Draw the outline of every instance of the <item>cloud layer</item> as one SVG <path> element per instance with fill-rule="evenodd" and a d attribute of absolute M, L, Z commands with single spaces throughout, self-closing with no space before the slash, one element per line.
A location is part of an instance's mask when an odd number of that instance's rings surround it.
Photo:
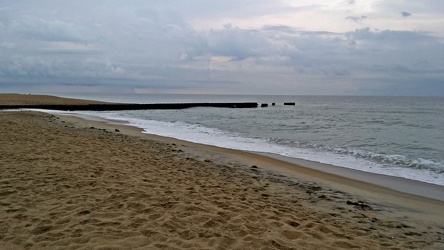
<path fill-rule="evenodd" d="M 444 34 L 438 27 L 444 26 L 441 16 L 444 12 L 440 2 L 428 0 L 413 4 L 395 0 L 385 5 L 379 1 L 333 1 L 329 5 L 322 1 L 281 1 L 171 1 L 112 1 L 75 1 L 68 3 L 49 1 L 4 1 L 0 6 L 0 92 L 46 92 L 81 91 L 165 93 L 311 94 L 372 95 L 444 95 Z"/>

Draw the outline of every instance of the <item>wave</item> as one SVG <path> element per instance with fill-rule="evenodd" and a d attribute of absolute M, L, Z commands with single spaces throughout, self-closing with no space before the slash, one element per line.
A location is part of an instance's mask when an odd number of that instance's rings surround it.
<path fill-rule="evenodd" d="M 327 150 L 339 154 L 352 156 L 354 157 L 364 159 L 378 163 L 384 166 L 396 166 L 403 167 L 408 169 L 427 170 L 439 174 L 444 174 L 444 162 L 439 162 L 431 160 L 421 158 L 413 159 L 403 155 L 394 155 L 378 153 L 364 151 L 362 150 L 324 147 L 329 149 Z"/>

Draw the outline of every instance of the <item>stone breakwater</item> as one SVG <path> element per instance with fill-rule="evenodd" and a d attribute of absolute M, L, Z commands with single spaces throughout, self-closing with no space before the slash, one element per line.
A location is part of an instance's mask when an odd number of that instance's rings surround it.
<path fill-rule="evenodd" d="M 128 110 L 137 110 L 160 109 L 182 109 L 198 107 L 204 107 L 227 108 L 255 108 L 259 105 L 255 102 L 243 102 L 241 103 L 172 103 L 150 104 L 130 104 L 126 103 L 122 104 L 83 104 L 79 105 L 57 104 L 42 104 L 20 105 L 0 105 L 0 109 L 46 109 L 50 110 L 73 111 L 105 111 Z"/>

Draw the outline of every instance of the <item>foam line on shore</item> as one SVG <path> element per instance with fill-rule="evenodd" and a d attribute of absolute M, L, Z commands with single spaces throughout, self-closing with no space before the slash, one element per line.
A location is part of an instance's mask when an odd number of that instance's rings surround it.
<path fill-rule="evenodd" d="M 408 179 L 400 177 L 385 175 L 347 168 L 316 162 L 269 153 L 260 153 L 254 152 L 254 153 L 266 156 L 272 158 L 288 162 L 297 165 L 315 170 L 334 175 L 336 175 L 350 179 L 367 183 L 401 192 L 438 200 L 444 201 L 444 186 Z"/>

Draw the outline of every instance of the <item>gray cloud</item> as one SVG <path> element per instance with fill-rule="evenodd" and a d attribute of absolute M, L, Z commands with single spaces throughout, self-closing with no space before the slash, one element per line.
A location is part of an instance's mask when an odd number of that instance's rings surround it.
<path fill-rule="evenodd" d="M 404 17 L 408 17 L 412 15 L 411 13 L 404 11 L 400 13 L 402 14 L 401 15 Z"/>
<path fill-rule="evenodd" d="M 363 15 L 361 16 L 349 16 L 344 19 L 349 20 L 356 22 L 359 22 L 364 20 L 367 19 L 367 16 Z"/>
<path fill-rule="evenodd" d="M 14 31 L 25 39 L 31 39 L 47 41 L 62 41 L 83 42 L 87 42 L 90 36 L 88 33 L 87 29 L 72 23 L 68 23 L 58 20 L 51 21 L 45 20 L 41 18 L 31 17 L 24 17 L 20 23 L 13 24 Z"/>
<path fill-rule="evenodd" d="M 264 93 L 286 94 L 296 90 L 301 94 L 362 94 L 390 90 L 394 94 L 405 85 L 411 86 L 406 91 L 412 93 L 422 87 L 421 82 L 428 82 L 428 88 L 442 89 L 435 86 L 444 78 L 444 46 L 441 40 L 430 32 L 422 31 L 364 28 L 345 32 L 315 31 L 283 25 L 273 25 L 265 23 L 262 27 L 238 27 L 229 17 L 242 17 L 242 8 L 248 6 L 249 10 L 244 17 L 263 16 L 270 8 L 273 14 L 294 12 L 303 7 L 305 12 L 318 6 L 292 6 L 284 11 L 284 4 L 268 1 L 240 2 L 241 8 L 233 1 L 200 1 L 202 14 L 196 12 L 196 3 L 175 2 L 139 1 L 129 4 L 124 1 L 97 1 L 87 5 L 86 2 L 58 3 L 43 0 L 40 4 L 51 8 L 33 7 L 18 3 L 5 7 L 0 6 L 0 32 L 5 35 L 0 38 L 0 89 L 31 89 L 48 88 L 84 91 L 88 89 L 96 91 L 132 91 L 136 89 L 156 92 L 169 91 L 185 92 Z M 191 23 L 198 19 L 214 18 L 227 18 L 226 26 L 200 30 Z M 359 23 L 366 19 L 366 15 L 351 15 L 345 19 Z M 386 83 L 391 88 L 381 88 L 380 82 Z M 347 1 L 347 5 L 357 5 L 356 1 Z"/>
<path fill-rule="evenodd" d="M 431 17 L 436 14 L 441 15 L 444 11 L 444 6 L 440 0 L 423 0 L 421 1 L 380 1 L 376 2 L 373 6 L 376 11 L 386 13 L 399 13 L 399 10 L 415 10 L 415 13 L 422 13 Z"/>

